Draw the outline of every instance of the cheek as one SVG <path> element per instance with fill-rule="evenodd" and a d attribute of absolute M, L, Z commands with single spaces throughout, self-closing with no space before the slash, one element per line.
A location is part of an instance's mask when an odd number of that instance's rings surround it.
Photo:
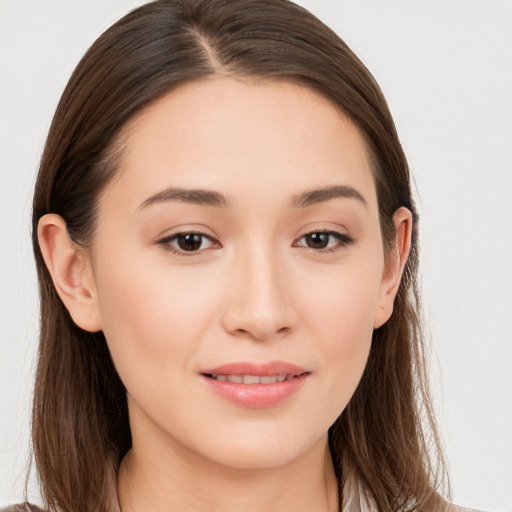
<path fill-rule="evenodd" d="M 333 340 L 355 340 L 369 334 L 373 331 L 373 319 L 379 296 L 382 269 L 379 257 L 370 257 L 366 259 L 355 259 L 335 269 L 326 269 L 324 276 L 313 272 L 303 272 L 304 276 L 312 276 L 305 281 L 303 289 L 300 293 L 302 300 L 301 309 L 313 319 L 317 319 L 317 325 L 325 334 L 325 338 Z"/>
<path fill-rule="evenodd" d="M 328 380 L 329 396 L 336 397 L 334 408 L 337 416 L 348 403 L 364 371 L 372 340 L 374 314 L 379 297 L 380 269 L 378 262 L 372 265 L 361 263 L 342 270 L 322 286 L 312 287 L 303 309 L 310 312 L 308 316 L 311 331 L 310 338 L 315 340 L 323 357 L 320 362 L 320 372 L 329 376 Z"/>
<path fill-rule="evenodd" d="M 191 364 L 191 358 L 201 341 L 217 310 L 216 299 L 211 281 L 174 271 L 170 268 L 160 268 L 150 265 L 138 265 L 136 259 L 130 261 L 126 258 L 114 267 L 98 266 L 97 275 L 99 304 L 104 333 L 117 370 L 128 389 L 135 378 L 140 382 L 144 376 L 154 382 L 158 375 L 170 375 L 177 368 L 185 368 Z"/>

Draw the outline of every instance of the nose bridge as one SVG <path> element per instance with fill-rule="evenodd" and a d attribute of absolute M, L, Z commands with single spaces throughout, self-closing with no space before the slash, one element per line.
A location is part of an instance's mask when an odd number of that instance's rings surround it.
<path fill-rule="evenodd" d="M 237 254 L 233 263 L 231 284 L 228 302 L 224 314 L 225 327 L 229 332 L 239 335 L 244 334 L 260 340 L 267 339 L 277 334 L 288 332 L 293 326 L 295 319 L 291 291 L 287 285 L 287 274 L 284 256 L 268 239 L 264 242 L 249 244 L 247 249 Z"/>

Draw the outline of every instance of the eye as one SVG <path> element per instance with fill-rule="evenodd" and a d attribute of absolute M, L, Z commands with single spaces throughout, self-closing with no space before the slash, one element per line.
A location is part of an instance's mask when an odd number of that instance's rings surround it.
<path fill-rule="evenodd" d="M 316 231 L 303 235 L 293 246 L 304 246 L 320 252 L 330 252 L 334 251 L 338 248 L 349 245 L 354 243 L 354 239 L 348 235 L 332 231 Z"/>
<path fill-rule="evenodd" d="M 165 249 L 174 253 L 185 256 L 194 255 L 204 250 L 214 247 L 220 247 L 220 244 L 207 234 L 198 232 L 184 232 L 182 233 L 177 233 L 159 240 L 158 244 L 162 245 Z"/>

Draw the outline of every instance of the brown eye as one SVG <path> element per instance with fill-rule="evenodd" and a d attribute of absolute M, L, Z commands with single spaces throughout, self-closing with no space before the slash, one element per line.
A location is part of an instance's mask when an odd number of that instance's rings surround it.
<path fill-rule="evenodd" d="M 298 246 L 304 246 L 313 250 L 330 252 L 342 247 L 354 243 L 354 239 L 347 235 L 332 231 L 318 231 L 309 233 L 301 237 L 295 245 Z"/>
<path fill-rule="evenodd" d="M 220 244 L 206 234 L 197 232 L 177 233 L 159 240 L 158 244 L 163 246 L 167 250 L 179 255 L 193 255 L 207 249 L 220 246 Z"/>
<path fill-rule="evenodd" d="M 304 238 L 308 247 L 315 249 L 324 249 L 328 246 L 331 236 L 329 233 L 321 232 L 316 233 L 311 233 L 305 236 Z"/>
<path fill-rule="evenodd" d="M 179 235 L 176 237 L 176 241 L 179 248 L 184 251 L 196 251 L 200 249 L 203 242 L 203 235 L 198 234 L 194 233 Z"/>

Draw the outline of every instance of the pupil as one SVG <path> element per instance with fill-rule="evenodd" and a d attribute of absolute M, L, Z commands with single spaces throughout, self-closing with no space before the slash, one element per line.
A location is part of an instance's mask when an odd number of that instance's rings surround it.
<path fill-rule="evenodd" d="M 195 234 L 188 234 L 178 237 L 178 242 L 179 248 L 185 251 L 195 251 L 200 249 L 202 241 L 201 239 L 201 235 Z"/>
<path fill-rule="evenodd" d="M 327 247 L 329 240 L 329 234 L 320 232 L 318 233 L 313 233 L 307 236 L 309 248 L 321 249 Z"/>

